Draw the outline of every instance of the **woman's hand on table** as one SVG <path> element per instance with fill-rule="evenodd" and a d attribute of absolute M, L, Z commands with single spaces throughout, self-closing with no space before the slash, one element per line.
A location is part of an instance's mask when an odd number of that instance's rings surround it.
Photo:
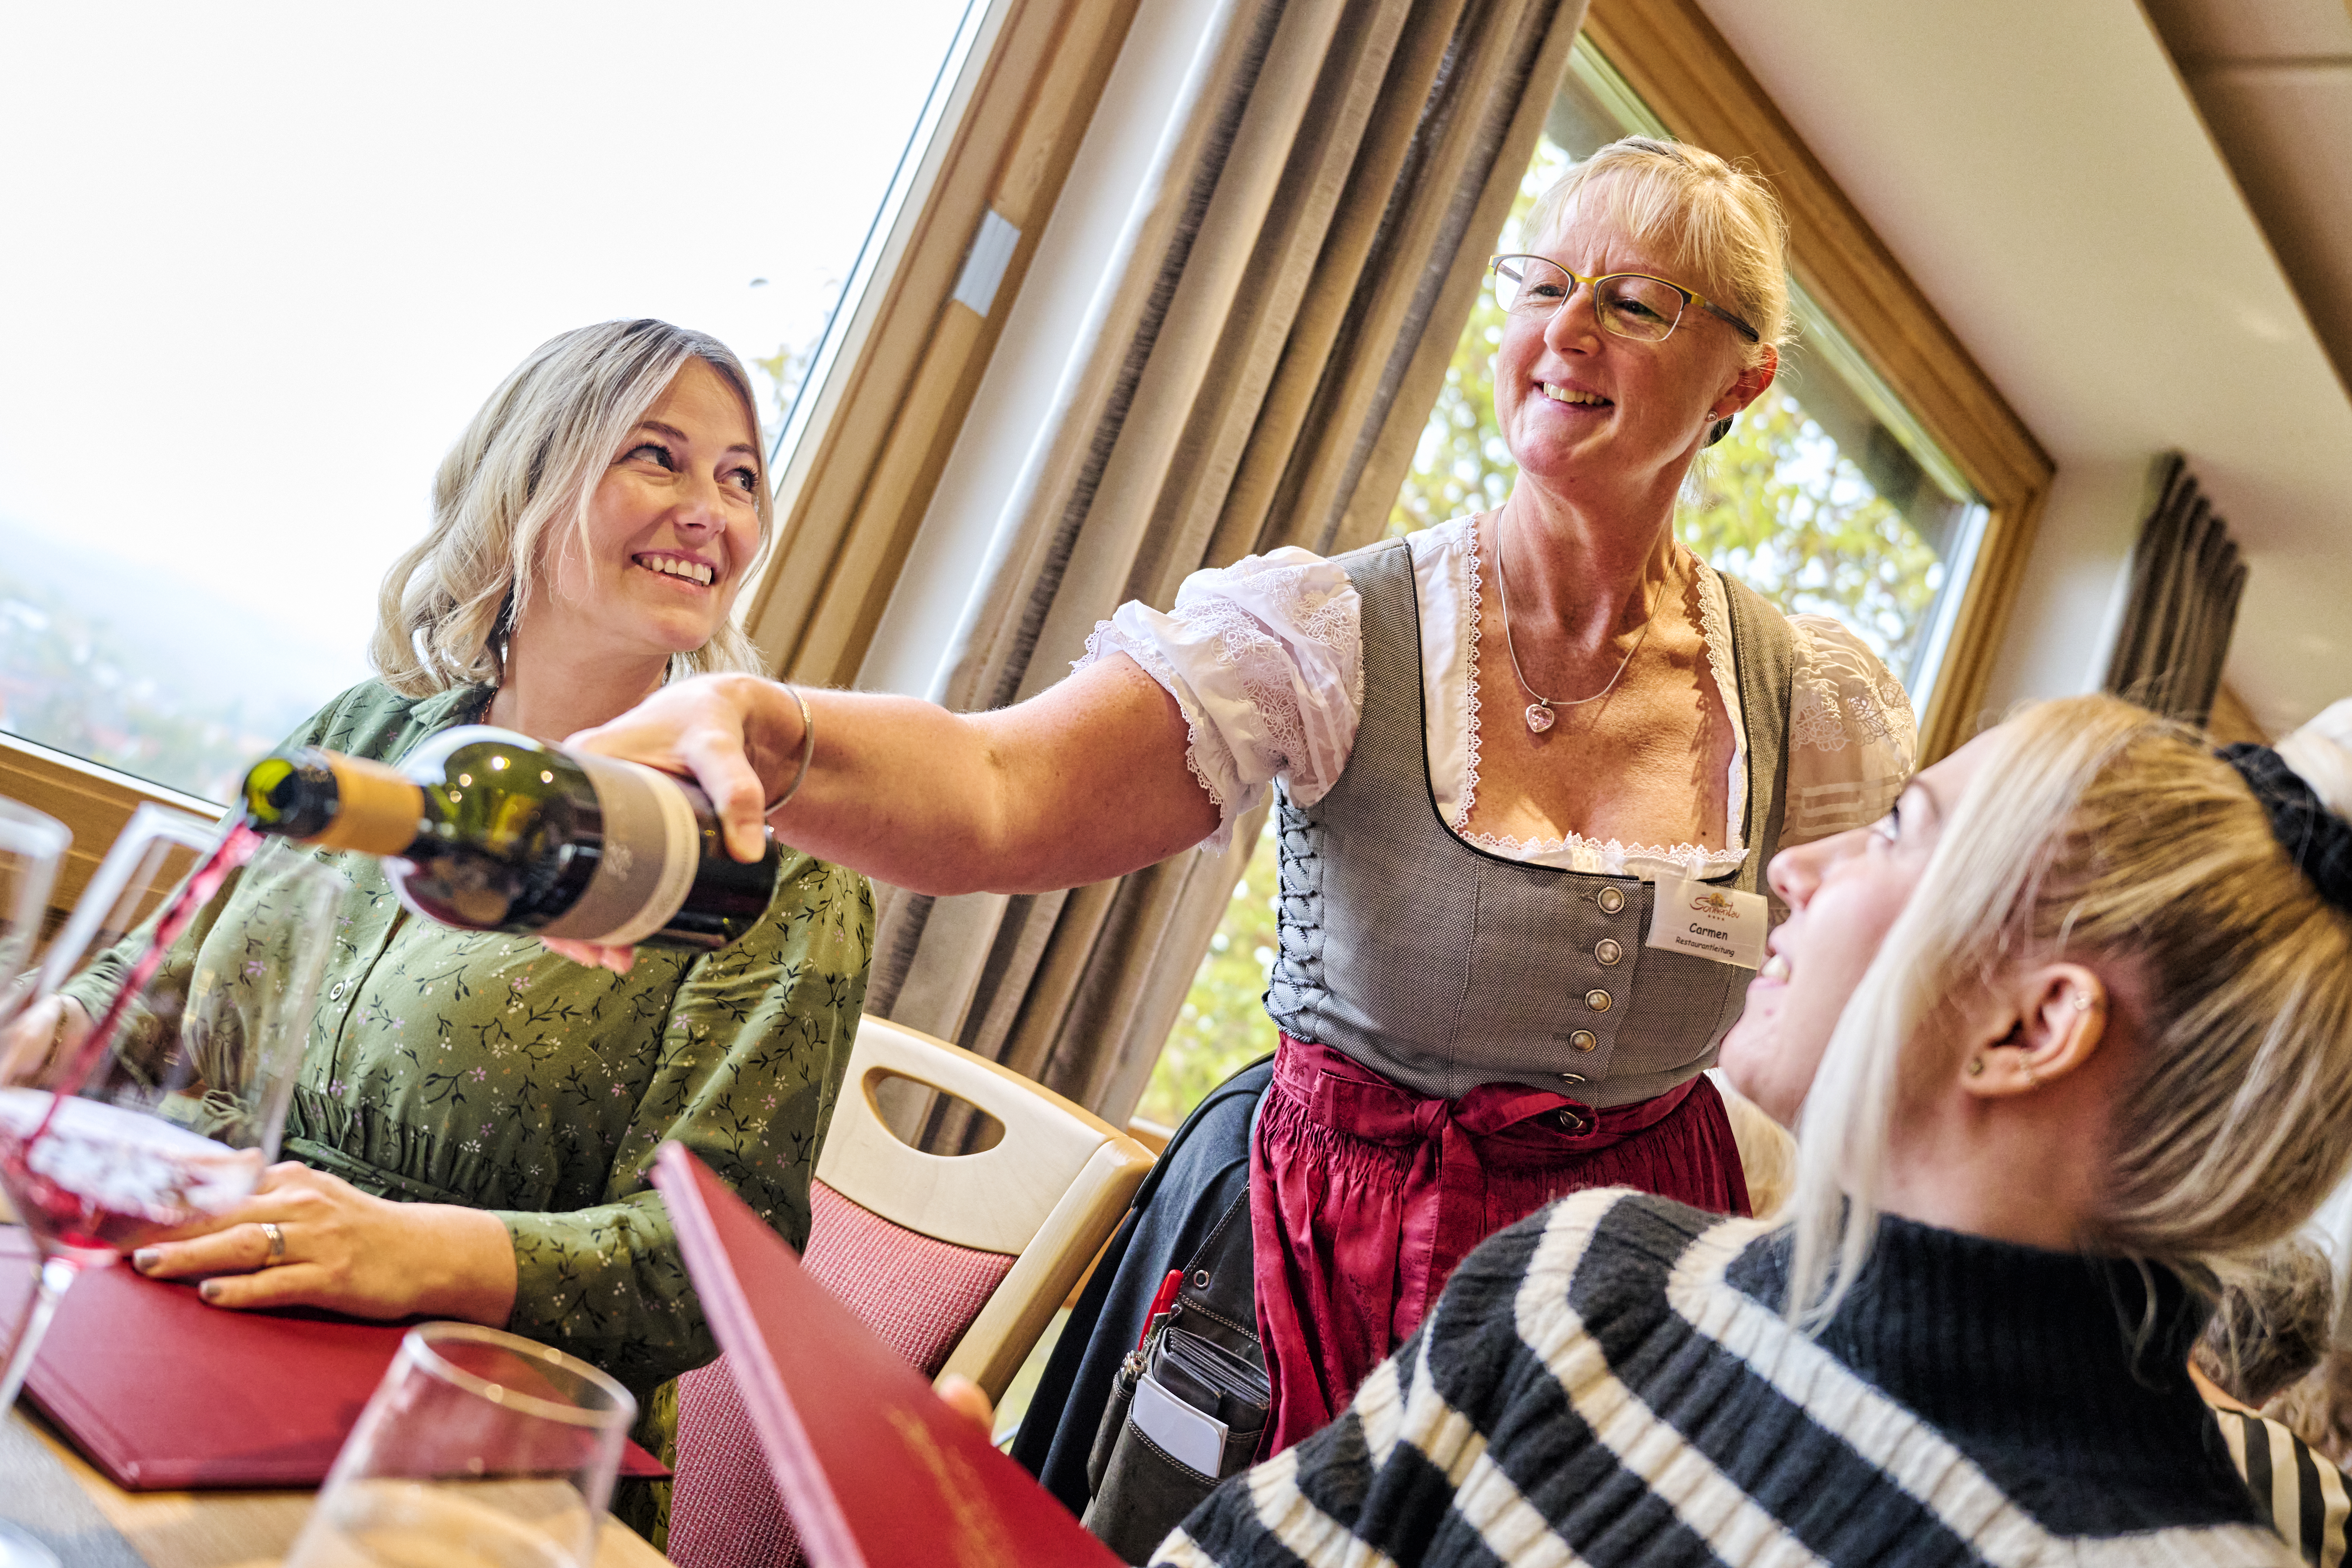
<path fill-rule="evenodd" d="M 28 1008 L 0 1033 L 0 1084 L 26 1084 L 38 1081 L 51 1065 L 78 1047 L 92 1028 L 92 1021 L 79 1004 L 66 996 L 54 994 Z"/>
<path fill-rule="evenodd" d="M 400 1203 L 371 1195 L 333 1175 L 289 1162 L 265 1170 L 253 1195 L 233 1209 L 142 1247 L 131 1255 L 137 1271 L 157 1279 L 201 1279 L 204 1300 L 228 1309 L 316 1306 L 373 1320 L 430 1315 L 503 1327 L 511 1314 L 518 1279 L 511 1242 L 505 1225 L 489 1212 L 454 1205 Z M 270 1226 L 276 1227 L 279 1248 L 275 1258 Z"/>

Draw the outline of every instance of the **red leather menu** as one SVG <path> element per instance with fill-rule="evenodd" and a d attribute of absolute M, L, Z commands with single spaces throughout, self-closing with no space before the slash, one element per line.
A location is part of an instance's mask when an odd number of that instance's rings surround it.
<path fill-rule="evenodd" d="M 63 1299 L 29 1375 L 26 1393 L 90 1461 L 128 1491 L 318 1486 L 395 1353 L 404 1327 L 311 1312 L 234 1311 L 207 1306 L 190 1286 L 148 1280 L 123 1265 L 86 1271 Z M 0 1227 L 0 1342 L 5 1342 L 30 1303 L 34 1251 L 29 1236 L 19 1227 Z M 669 1472 L 633 1444 L 625 1451 L 621 1474 L 661 1478 Z"/>
<path fill-rule="evenodd" d="M 993 1448 L 983 1430 L 938 1400 L 929 1384 L 803 1269 L 790 1247 L 682 1145 L 668 1142 L 659 1152 L 651 1179 L 664 1197 L 708 1319 L 730 1366 L 784 1500 L 814 1568 L 897 1568 L 914 1563 L 952 1564 L 954 1568 L 1118 1568 L 1120 1561 L 1018 1465 Z"/>

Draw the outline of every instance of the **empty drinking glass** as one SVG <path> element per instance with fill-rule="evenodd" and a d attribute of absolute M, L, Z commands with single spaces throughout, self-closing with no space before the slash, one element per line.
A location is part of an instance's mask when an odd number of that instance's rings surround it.
<path fill-rule="evenodd" d="M 285 1568 L 588 1568 L 635 1407 L 635 1397 L 607 1374 L 559 1352 L 501 1331 L 463 1323 L 437 1322 L 413 1328 L 340 1454 Z"/>

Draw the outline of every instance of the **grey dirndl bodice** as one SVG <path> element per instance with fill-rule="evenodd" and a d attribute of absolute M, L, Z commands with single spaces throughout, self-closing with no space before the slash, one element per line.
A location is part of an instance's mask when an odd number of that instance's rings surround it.
<path fill-rule="evenodd" d="M 1414 1092 L 1453 1100 L 1483 1083 L 1508 1081 L 1563 1091 L 1598 1108 L 1630 1103 L 1663 1093 L 1703 1070 L 1741 1009 L 1751 972 L 1646 945 L 1655 886 L 1640 880 L 1513 861 L 1473 847 L 1442 819 L 1428 779 L 1419 614 L 1409 545 L 1396 541 L 1339 558 L 1360 596 L 1364 704 L 1354 748 L 1334 787 L 1311 808 L 1279 798 L 1280 944 L 1265 1003 L 1286 1034 L 1333 1047 Z M 1757 891 L 1781 830 L 1794 641 L 1787 620 L 1750 590 L 1725 577 L 1747 747 L 1746 861 L 1718 885 Z"/>

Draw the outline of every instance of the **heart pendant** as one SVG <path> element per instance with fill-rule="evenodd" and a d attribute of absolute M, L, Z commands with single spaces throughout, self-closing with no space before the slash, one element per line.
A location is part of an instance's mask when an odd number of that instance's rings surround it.
<path fill-rule="evenodd" d="M 1525 716 L 1527 724 L 1531 732 L 1539 734 L 1546 731 L 1554 725 L 1556 715 L 1549 705 L 1539 701 L 1531 704 L 1526 709 Z"/>

